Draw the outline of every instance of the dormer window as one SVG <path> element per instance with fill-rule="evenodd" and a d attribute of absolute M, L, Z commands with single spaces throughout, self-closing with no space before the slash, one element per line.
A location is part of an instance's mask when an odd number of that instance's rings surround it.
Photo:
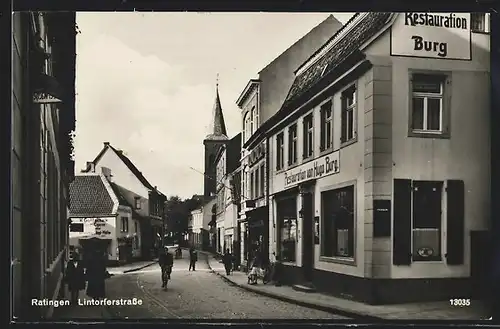
<path fill-rule="evenodd" d="M 141 202 L 140 197 L 135 197 L 135 204 L 134 206 L 136 210 L 142 209 L 141 208 Z"/>

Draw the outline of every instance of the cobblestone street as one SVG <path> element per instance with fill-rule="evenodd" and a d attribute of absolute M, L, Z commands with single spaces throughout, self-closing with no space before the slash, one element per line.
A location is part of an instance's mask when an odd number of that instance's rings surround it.
<path fill-rule="evenodd" d="M 187 252 L 182 259 L 175 261 L 171 280 L 167 291 L 161 290 L 160 269 L 158 265 L 151 266 L 136 272 L 115 275 L 107 281 L 107 295 L 108 299 L 129 298 L 135 297 L 143 300 L 143 304 L 139 306 L 107 306 L 105 310 L 95 311 L 96 316 L 104 316 L 108 318 L 127 318 L 131 319 L 148 318 L 195 319 L 346 319 L 340 316 L 291 304 L 245 291 L 239 288 L 231 286 L 216 275 L 211 273 L 203 257 L 198 261 L 196 271 L 189 273 L 188 268 Z M 68 318 L 91 317 L 79 315 L 79 311 L 90 312 L 81 308 L 100 308 L 89 306 L 59 310 L 59 318 L 70 319 Z"/>

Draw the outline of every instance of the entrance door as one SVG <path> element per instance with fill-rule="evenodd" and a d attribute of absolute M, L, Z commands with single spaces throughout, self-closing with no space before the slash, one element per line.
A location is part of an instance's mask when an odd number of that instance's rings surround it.
<path fill-rule="evenodd" d="M 302 223 L 302 238 L 302 266 L 304 278 L 308 282 L 312 281 L 312 277 L 314 264 L 314 242 L 313 219 L 313 197 L 311 193 L 303 194 L 303 205 L 302 210 L 303 214 Z"/>

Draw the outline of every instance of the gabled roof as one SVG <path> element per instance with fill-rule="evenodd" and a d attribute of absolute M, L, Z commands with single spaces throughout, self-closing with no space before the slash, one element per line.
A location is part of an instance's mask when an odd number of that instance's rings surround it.
<path fill-rule="evenodd" d="M 370 12 L 363 17 L 351 30 L 336 43 L 319 59 L 303 72 L 296 77 L 291 87 L 287 97 L 282 107 L 282 109 L 287 107 L 291 102 L 297 99 L 329 73 L 334 70 L 349 57 L 355 53 L 360 52 L 359 48 L 372 37 L 386 24 L 387 20 L 391 17 L 391 13 L 377 12 Z M 337 36 L 342 31 L 350 26 L 347 23 L 342 29 L 337 32 Z"/>
<path fill-rule="evenodd" d="M 122 150 L 118 150 L 112 146 L 109 142 L 104 142 L 104 147 L 97 156 L 92 162 L 95 166 L 97 164 L 104 154 L 108 149 L 112 150 L 122 161 L 144 186 L 150 190 L 155 190 L 155 187 L 146 179 L 142 173 L 133 163 L 126 155 L 124 155 Z M 91 168 L 89 166 L 81 172 L 90 172 Z M 161 192 L 157 191 L 160 195 L 164 195 Z"/>
<path fill-rule="evenodd" d="M 70 216 L 105 216 L 114 215 L 113 212 L 114 203 L 102 179 L 101 175 L 95 174 L 97 175 L 76 175 L 74 180 L 70 185 Z"/>
<path fill-rule="evenodd" d="M 120 205 L 131 207 L 132 211 L 133 217 L 138 218 L 147 218 L 149 213 L 143 208 L 139 209 L 135 209 L 134 204 L 135 206 L 135 196 L 140 197 L 134 193 L 115 183 L 109 182 L 111 187 L 113 191 L 117 197 Z"/>

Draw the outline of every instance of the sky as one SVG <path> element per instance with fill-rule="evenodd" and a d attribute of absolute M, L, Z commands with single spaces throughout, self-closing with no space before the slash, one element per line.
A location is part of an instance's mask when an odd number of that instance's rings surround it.
<path fill-rule="evenodd" d="M 168 196 L 177 195 L 184 198 L 203 193 L 203 173 L 204 168 L 203 139 L 208 133 L 215 97 L 216 78 L 219 73 L 219 92 L 229 138 L 240 132 L 241 113 L 235 102 L 249 80 L 256 77 L 258 72 L 294 43 L 331 14 L 344 24 L 354 13 L 136 13 L 84 12 L 77 14 L 77 23 L 81 33 L 77 35 L 76 121 L 75 157 L 77 173 L 96 157 L 106 142 L 125 153 L 151 183 Z"/>

